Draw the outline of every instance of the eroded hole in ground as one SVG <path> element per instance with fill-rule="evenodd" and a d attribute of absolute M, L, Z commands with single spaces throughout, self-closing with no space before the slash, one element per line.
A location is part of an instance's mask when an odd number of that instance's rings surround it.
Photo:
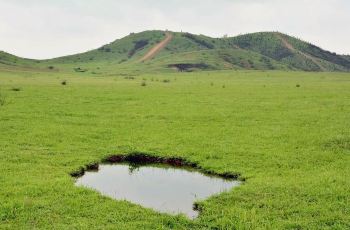
<path fill-rule="evenodd" d="M 184 214 L 193 219 L 199 215 L 198 207 L 195 205 L 197 201 L 201 201 L 215 194 L 230 190 L 241 183 L 235 179 L 237 176 L 232 174 L 218 175 L 214 175 L 198 171 L 198 167 L 193 168 L 195 164 L 191 164 L 176 158 L 157 158 L 141 155 L 135 157 L 135 156 L 114 156 L 107 159 L 107 162 L 99 165 L 90 165 L 87 171 L 82 171 L 73 176 L 78 176 L 76 183 L 77 186 L 82 186 L 96 190 L 102 194 L 118 200 L 125 200 L 161 212 L 173 214 Z"/>

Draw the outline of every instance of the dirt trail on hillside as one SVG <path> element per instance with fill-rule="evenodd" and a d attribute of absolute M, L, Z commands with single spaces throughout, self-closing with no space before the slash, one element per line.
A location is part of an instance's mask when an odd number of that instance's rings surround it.
<path fill-rule="evenodd" d="M 302 55 L 313 62 L 315 64 L 323 71 L 326 71 L 326 68 L 323 66 L 322 65 L 317 58 L 314 57 L 299 50 L 295 49 L 295 47 L 288 42 L 281 34 L 277 33 L 276 32 L 276 36 L 282 41 L 283 45 L 291 51 L 297 53 L 298 53 Z"/>
<path fill-rule="evenodd" d="M 162 41 L 157 44 L 148 51 L 140 60 L 142 62 L 147 61 L 153 58 L 154 57 L 172 40 L 173 36 L 170 32 L 166 32 L 166 38 Z"/>

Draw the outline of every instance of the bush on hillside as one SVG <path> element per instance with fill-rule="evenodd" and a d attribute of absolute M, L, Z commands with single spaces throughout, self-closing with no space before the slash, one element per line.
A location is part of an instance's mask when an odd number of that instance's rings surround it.
<path fill-rule="evenodd" d="M 130 50 L 128 55 L 129 57 L 129 58 L 133 56 L 137 51 L 142 49 L 149 44 L 149 41 L 147 40 L 139 40 L 134 42 L 134 47 Z"/>

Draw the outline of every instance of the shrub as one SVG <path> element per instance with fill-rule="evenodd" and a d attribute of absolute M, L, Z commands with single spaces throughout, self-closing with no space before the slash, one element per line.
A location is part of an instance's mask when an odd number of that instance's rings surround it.
<path fill-rule="evenodd" d="M 54 68 L 54 66 L 48 66 L 48 69 L 53 70 Z"/>
<path fill-rule="evenodd" d="M 141 84 L 141 86 L 146 86 L 147 85 L 145 81 L 144 80 Z"/>
<path fill-rule="evenodd" d="M 296 87 L 299 88 L 300 86 L 300 84 L 297 84 Z"/>
<path fill-rule="evenodd" d="M 64 79 L 61 83 L 61 85 L 67 85 L 67 81 L 65 80 Z"/>
<path fill-rule="evenodd" d="M 168 79 L 164 79 L 163 82 L 166 83 L 170 83 L 170 80 Z"/>
<path fill-rule="evenodd" d="M 88 69 L 83 69 L 79 67 L 77 67 L 73 69 L 75 70 L 73 71 L 78 72 L 86 72 L 87 70 Z"/>
<path fill-rule="evenodd" d="M 134 47 L 129 51 L 128 56 L 129 58 L 133 56 L 136 52 L 142 49 L 149 44 L 149 41 L 147 40 L 141 40 L 137 41 L 134 41 Z"/>
<path fill-rule="evenodd" d="M 12 87 L 11 90 L 16 92 L 21 91 L 21 88 L 19 87 Z"/>

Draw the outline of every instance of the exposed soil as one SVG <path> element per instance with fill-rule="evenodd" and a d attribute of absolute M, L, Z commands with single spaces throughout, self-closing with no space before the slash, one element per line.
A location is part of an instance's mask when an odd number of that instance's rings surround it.
<path fill-rule="evenodd" d="M 228 179 L 238 179 L 242 181 L 246 181 L 244 177 L 243 179 L 239 173 L 226 172 L 228 173 L 217 173 L 210 170 L 204 169 L 196 163 L 188 161 L 182 158 L 176 157 L 163 157 L 153 156 L 148 154 L 136 152 L 126 155 L 113 155 L 109 156 L 102 160 L 103 163 L 126 163 L 138 165 L 157 164 L 162 164 L 169 165 L 175 167 L 189 167 L 197 170 L 207 175 L 212 176 L 217 176 Z M 78 177 L 83 176 L 86 171 L 98 170 L 99 164 L 97 163 L 91 163 L 70 174 L 73 177 Z"/>
<path fill-rule="evenodd" d="M 157 55 L 163 48 L 165 48 L 168 43 L 172 40 L 173 36 L 170 32 L 166 32 L 166 38 L 164 40 L 157 44 L 146 53 L 140 60 L 142 62 L 147 61 L 151 59 Z"/>

